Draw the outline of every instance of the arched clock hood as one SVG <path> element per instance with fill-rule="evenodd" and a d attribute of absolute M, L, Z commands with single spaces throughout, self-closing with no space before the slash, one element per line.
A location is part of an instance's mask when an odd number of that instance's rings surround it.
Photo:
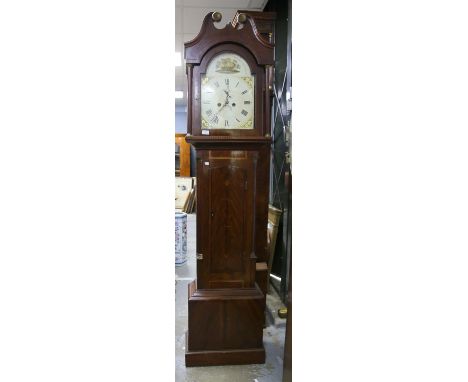
<path fill-rule="evenodd" d="M 231 43 L 238 44 L 248 49 L 253 55 L 259 65 L 274 65 L 274 57 L 273 53 L 274 45 L 261 36 L 255 25 L 253 18 L 248 14 L 241 13 L 237 15 L 233 22 L 226 24 L 224 28 L 218 28 L 213 24 L 221 21 L 222 15 L 218 12 L 210 12 L 205 16 L 199 33 L 194 39 L 185 43 L 185 59 L 187 64 L 199 64 L 208 50 L 219 44 Z"/>

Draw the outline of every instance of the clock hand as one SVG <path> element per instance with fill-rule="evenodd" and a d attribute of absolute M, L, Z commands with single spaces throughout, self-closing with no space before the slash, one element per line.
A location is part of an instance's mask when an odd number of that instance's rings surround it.
<path fill-rule="evenodd" d="M 229 103 L 228 98 L 232 98 L 232 97 L 229 93 L 228 91 L 224 90 L 224 91 L 226 94 L 226 101 L 228 104 L 228 101 Z"/>
<path fill-rule="evenodd" d="M 212 118 L 213 118 L 217 117 L 224 107 L 228 105 L 229 103 L 228 99 L 226 99 L 226 101 L 216 112 L 213 116 Z"/>
<path fill-rule="evenodd" d="M 216 114 L 217 114 L 226 106 L 227 106 L 228 103 L 226 101 L 220 108 L 217 112 Z"/>
<path fill-rule="evenodd" d="M 226 99 L 224 103 L 218 110 L 214 115 L 213 117 L 217 115 L 221 112 L 224 107 L 229 105 L 229 98 L 233 98 L 229 95 L 229 92 L 224 89 L 223 90 L 226 94 Z"/>
<path fill-rule="evenodd" d="M 226 94 L 226 99 L 224 104 L 223 107 L 229 105 L 229 98 L 233 98 L 229 95 L 228 91 L 224 90 L 224 91 Z"/>
<path fill-rule="evenodd" d="M 227 104 L 225 104 L 227 103 L 223 104 L 213 116 L 213 119 L 215 116 L 219 116 L 218 115 L 221 111 Z"/>

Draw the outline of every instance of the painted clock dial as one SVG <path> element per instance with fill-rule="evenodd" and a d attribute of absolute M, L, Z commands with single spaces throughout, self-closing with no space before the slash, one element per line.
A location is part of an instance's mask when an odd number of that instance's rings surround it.
<path fill-rule="evenodd" d="M 232 53 L 221 53 L 214 57 L 208 65 L 206 72 L 201 79 L 201 119 L 202 129 L 254 129 L 254 78 L 246 61 L 239 55 Z"/>

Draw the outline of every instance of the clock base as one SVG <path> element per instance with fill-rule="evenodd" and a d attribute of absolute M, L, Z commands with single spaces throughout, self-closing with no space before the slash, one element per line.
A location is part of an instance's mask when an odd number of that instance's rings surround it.
<path fill-rule="evenodd" d="M 185 363 L 186 367 L 209 366 L 235 365 L 248 364 L 265 364 L 265 349 L 263 348 L 249 349 L 236 349 L 213 351 L 187 351 L 185 354 Z M 188 332 L 186 332 L 186 347 L 187 343 Z"/>
<path fill-rule="evenodd" d="M 257 284 L 252 288 L 200 289 L 196 289 L 196 280 L 188 285 L 188 330 L 186 334 L 186 351 L 185 358 L 186 366 L 208 366 L 265 363 L 265 351 L 263 345 L 263 331 L 265 300 L 264 296 Z"/>

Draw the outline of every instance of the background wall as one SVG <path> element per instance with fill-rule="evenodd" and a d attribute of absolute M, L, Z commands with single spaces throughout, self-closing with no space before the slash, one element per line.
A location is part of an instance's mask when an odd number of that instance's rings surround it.
<path fill-rule="evenodd" d="M 175 133 L 186 133 L 187 131 L 187 117 L 186 106 L 176 106 L 175 109 Z"/>

